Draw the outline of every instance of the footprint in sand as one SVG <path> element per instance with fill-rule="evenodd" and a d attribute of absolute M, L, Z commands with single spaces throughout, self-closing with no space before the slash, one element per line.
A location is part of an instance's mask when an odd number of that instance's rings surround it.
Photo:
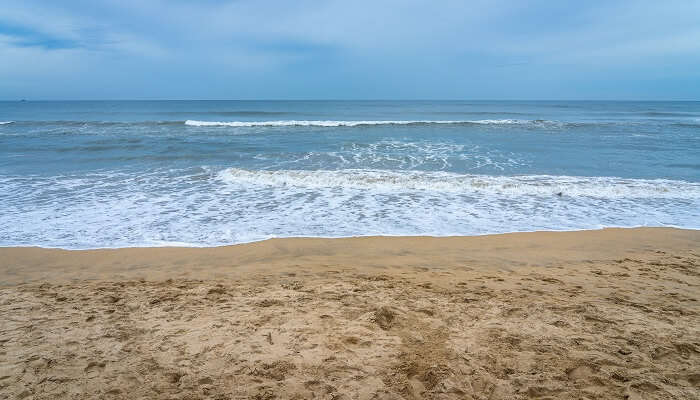
<path fill-rule="evenodd" d="M 567 370 L 566 373 L 567 377 L 571 380 L 575 380 L 584 379 L 588 378 L 594 374 L 594 369 L 587 365 L 581 365 Z"/>
<path fill-rule="evenodd" d="M 100 374 L 105 368 L 105 362 L 101 362 L 91 361 L 84 369 L 85 373 L 90 377 L 94 377 Z"/>

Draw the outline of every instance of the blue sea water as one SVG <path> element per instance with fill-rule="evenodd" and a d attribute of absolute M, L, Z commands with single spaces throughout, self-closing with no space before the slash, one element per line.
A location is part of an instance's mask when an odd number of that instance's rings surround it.
<path fill-rule="evenodd" d="M 473 235 L 519 231 L 592 229 L 613 226 L 672 226 L 700 229 L 700 102 L 494 101 L 89 101 L 31 102 L 0 102 L 0 246 L 35 245 L 51 247 L 82 248 L 174 245 L 209 246 L 239 243 L 274 237 L 305 236 L 337 237 L 363 235 Z"/>

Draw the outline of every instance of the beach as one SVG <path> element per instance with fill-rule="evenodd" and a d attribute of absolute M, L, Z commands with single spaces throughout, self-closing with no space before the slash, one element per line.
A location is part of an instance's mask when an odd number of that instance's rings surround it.
<path fill-rule="evenodd" d="M 57 399 L 105 398 L 194 399 L 309 399 L 546 399 L 700 399 L 700 231 L 668 228 L 636 228 L 567 232 L 535 232 L 466 237 L 285 238 L 223 247 L 193 248 L 176 247 L 68 250 L 21 247 L 0 247 L 0 398 Z"/>
<path fill-rule="evenodd" d="M 613 400 L 700 400 L 700 84 L 700 2 L 413 1 L 396 4 L 373 1 L 87 1 L 4 0 L 0 16 L 0 400 Z"/>

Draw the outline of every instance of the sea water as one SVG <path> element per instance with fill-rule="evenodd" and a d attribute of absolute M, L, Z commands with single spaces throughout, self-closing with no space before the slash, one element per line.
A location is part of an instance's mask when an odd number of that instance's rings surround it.
<path fill-rule="evenodd" d="M 0 102 L 0 245 L 81 248 L 178 245 L 215 246 L 280 237 L 314 236 L 337 237 L 364 235 L 476 235 L 517 231 L 594 229 L 606 227 L 666 226 L 700 229 L 700 102 L 494 101 L 88 101 L 48 102 Z"/>

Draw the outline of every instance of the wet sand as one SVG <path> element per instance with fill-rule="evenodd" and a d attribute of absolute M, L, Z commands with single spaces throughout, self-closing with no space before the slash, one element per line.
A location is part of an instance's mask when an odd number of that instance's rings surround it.
<path fill-rule="evenodd" d="M 246 398 L 263 399 L 473 399 L 700 399 L 700 231 L 659 228 L 640 228 L 577 232 L 508 234 L 478 237 L 380 237 L 337 239 L 279 239 L 243 245 L 204 249 L 170 248 L 71 251 L 33 248 L 0 248 L 0 398 L 55 399 L 230 399 Z"/>

